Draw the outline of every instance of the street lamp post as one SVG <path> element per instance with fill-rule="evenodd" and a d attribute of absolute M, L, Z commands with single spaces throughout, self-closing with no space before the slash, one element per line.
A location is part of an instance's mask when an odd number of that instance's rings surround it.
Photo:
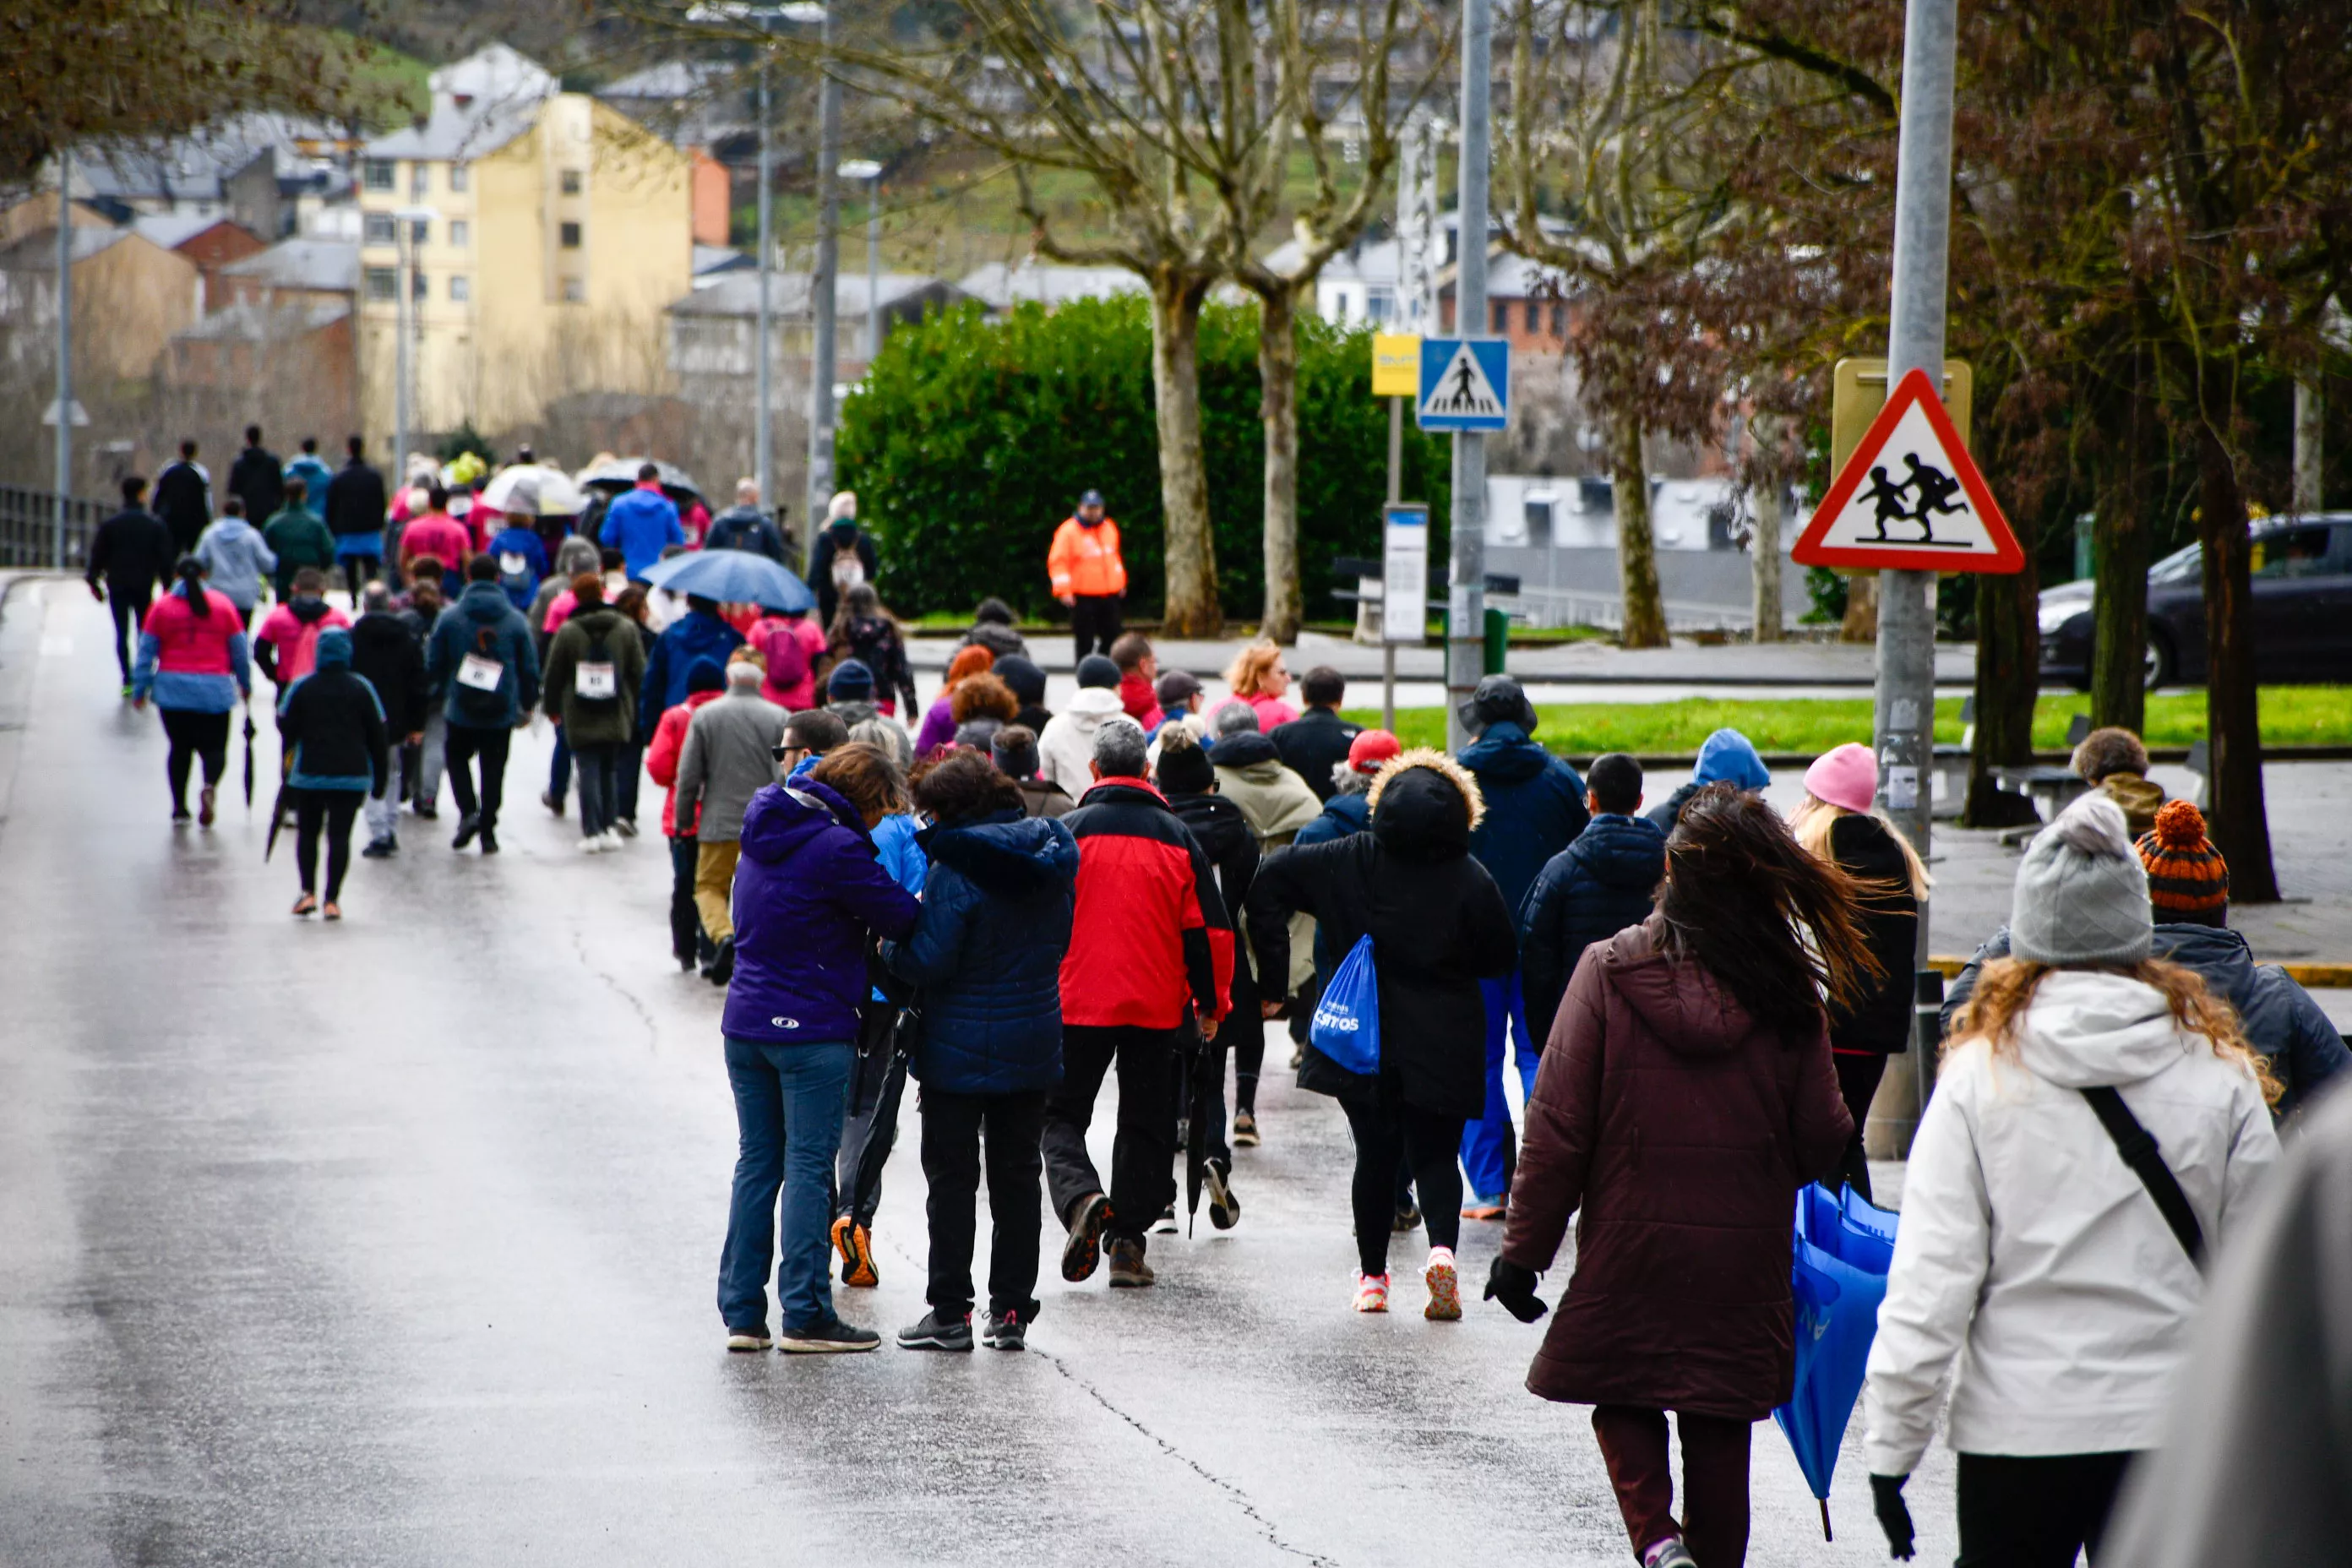
<path fill-rule="evenodd" d="M 1460 132 L 1455 335 L 1466 338 L 1487 331 L 1486 259 L 1490 145 L 1491 0 L 1466 0 L 1463 23 L 1463 88 Z M 1452 551 L 1446 657 L 1448 748 L 1458 751 L 1472 738 L 1460 713 L 1482 678 L 1484 641 L 1484 542 L 1486 456 L 1484 435 L 1473 432 L 1454 435 L 1452 473 Z"/>
<path fill-rule="evenodd" d="M 56 399 L 54 553 L 56 569 L 64 572 L 68 564 L 68 537 L 71 491 L 73 389 L 71 357 L 71 149 L 61 146 L 58 154 L 58 195 L 57 277 Z"/>
<path fill-rule="evenodd" d="M 395 424 L 394 447 L 394 486 L 404 488 L 407 482 L 407 458 L 412 412 L 412 329 L 417 315 L 415 306 L 415 248 L 422 227 L 435 220 L 437 211 L 428 206 L 404 206 L 394 211 L 396 252 L 395 379 Z"/>
<path fill-rule="evenodd" d="M 864 358 L 869 365 L 878 353 L 881 338 L 879 324 L 878 291 L 880 248 L 880 224 L 878 182 L 884 167 L 874 160 L 851 160 L 841 163 L 838 173 L 844 180 L 863 180 L 869 183 L 869 206 L 867 230 L 867 304 L 863 349 Z"/>
<path fill-rule="evenodd" d="M 817 530 L 827 510 L 834 481 L 835 416 L 834 384 L 837 371 L 836 327 L 839 206 L 836 171 L 840 161 L 841 91 L 838 82 L 828 70 L 820 86 L 820 144 L 817 171 L 818 233 L 814 265 L 811 279 L 813 351 L 807 497 L 807 549 L 813 556 Z M 824 14 L 820 41 L 829 58 L 835 24 L 829 7 Z"/>

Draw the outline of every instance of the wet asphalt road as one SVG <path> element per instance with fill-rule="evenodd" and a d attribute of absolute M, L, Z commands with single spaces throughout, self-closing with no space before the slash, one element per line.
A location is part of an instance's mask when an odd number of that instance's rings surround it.
<path fill-rule="evenodd" d="M 415 824 L 393 864 L 357 863 L 341 928 L 291 921 L 290 841 L 264 867 L 262 816 L 234 803 L 211 834 L 169 826 L 159 725 L 116 699 L 104 614 L 76 586 L 18 585 L 0 629 L 0 1564 L 709 1564 L 761 1557 L 869 1563 L 1619 1563 L 1630 1559 L 1583 1410 L 1542 1404 L 1520 1386 L 1538 1334 L 1475 1300 L 1459 1325 L 1420 1319 L 1417 1249 L 1399 1248 L 1401 1312 L 1370 1320 L 1349 1313 L 1345 1129 L 1334 1108 L 1272 1074 L 1261 1103 L 1267 1144 L 1241 1157 L 1239 1229 L 1154 1243 L 1157 1289 L 1118 1293 L 1048 1279 L 1030 1354 L 728 1357 L 712 1297 L 734 1138 L 712 991 L 667 960 L 661 845 L 584 859 L 539 805 L 545 741 L 518 745 L 502 857 L 457 856 Z M 1755 1564 L 1884 1563 L 1852 1434 L 1839 1474 L 1832 1546 L 1777 1430 L 1757 1430 Z M 921 1194 L 911 1110 L 877 1228 L 881 1289 L 837 1293 L 845 1316 L 887 1331 L 920 1315 Z M 1926 1562 L 1951 1552 L 1950 1459 L 1939 1452 L 1913 1487 Z M 1465 1277 L 1482 1279 L 1496 1233 L 1475 1225 L 1464 1239 Z M 259 763 L 265 807 L 276 748 L 265 733 Z"/>

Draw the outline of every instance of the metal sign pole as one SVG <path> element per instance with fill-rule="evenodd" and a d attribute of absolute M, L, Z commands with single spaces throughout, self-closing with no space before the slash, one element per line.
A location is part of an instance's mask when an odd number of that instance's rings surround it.
<path fill-rule="evenodd" d="M 1486 256 L 1490 162 L 1491 0 L 1465 0 L 1463 25 L 1463 86 L 1458 175 L 1455 334 L 1465 339 L 1487 331 Z M 1448 750 L 1459 751 L 1470 739 L 1459 711 L 1474 693 L 1483 673 L 1484 589 L 1485 435 L 1462 431 L 1454 437 L 1451 509 L 1451 563 L 1446 657 Z"/>
<path fill-rule="evenodd" d="M 1395 611 L 1391 585 L 1382 583 L 1382 727 L 1392 734 L 1395 730 L 1395 642 L 1390 634 L 1389 618 Z M 1392 505 L 1402 500 L 1402 461 L 1403 399 L 1392 396 L 1389 398 L 1388 475 L 1387 500 Z"/>
<path fill-rule="evenodd" d="M 71 491 L 73 386 L 71 358 L 71 268 L 72 227 L 70 185 L 71 151 L 61 145 L 58 154 L 58 195 L 57 273 L 56 398 L 54 552 L 56 570 L 63 573 L 68 566 L 68 537 Z"/>
<path fill-rule="evenodd" d="M 755 339 L 755 386 L 756 416 L 753 472 L 760 489 L 760 505 L 772 515 L 778 498 L 773 485 L 772 374 L 772 276 L 774 261 L 772 218 L 773 160 L 772 67 L 763 48 L 759 77 L 757 295 Z"/>
<path fill-rule="evenodd" d="M 841 86 L 828 68 L 820 86 L 820 148 L 817 175 L 818 235 L 815 261 L 811 279 L 813 333 L 811 409 L 807 488 L 808 552 L 812 560 L 817 533 L 826 518 L 835 480 L 835 412 L 833 396 L 836 368 L 836 281 L 838 267 L 839 179 L 841 129 Z M 827 6 L 821 37 L 828 67 L 835 29 L 831 6 Z"/>

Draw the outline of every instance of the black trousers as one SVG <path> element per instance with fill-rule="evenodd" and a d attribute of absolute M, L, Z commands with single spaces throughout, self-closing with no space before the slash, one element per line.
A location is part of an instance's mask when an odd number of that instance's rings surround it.
<path fill-rule="evenodd" d="M 1340 1101 L 1355 1142 L 1356 1156 L 1351 1183 L 1351 1205 L 1361 1272 L 1384 1276 L 1398 1198 L 1400 1163 L 1411 1168 L 1419 1191 L 1424 1226 L 1433 1247 L 1455 1247 L 1458 1244 L 1463 1190 L 1458 1158 L 1465 1120 L 1384 1101 L 1350 1100 Z"/>
<path fill-rule="evenodd" d="M 301 889 L 306 893 L 317 893 L 317 874 L 320 832 L 324 828 L 327 843 L 327 879 L 323 900 L 336 903 L 351 861 L 351 839 L 354 820 L 366 796 L 365 792 L 347 789 L 305 790 L 298 792 L 296 858 Z"/>
<path fill-rule="evenodd" d="M 228 712 L 211 713 L 186 710 L 159 709 L 168 742 L 167 771 L 175 815 L 184 815 L 192 762 L 201 759 L 204 780 L 208 786 L 217 785 L 226 770 L 231 716 Z"/>
<path fill-rule="evenodd" d="M 1883 1054 L 1835 1052 L 1832 1061 L 1842 1097 L 1853 1121 L 1853 1132 L 1840 1168 L 1842 1179 L 1867 1202 L 1873 1199 L 1864 1135 L 1869 1110 L 1890 1059 Z"/>
<path fill-rule="evenodd" d="M 1040 1142 L 1054 1211 L 1066 1225 L 1080 1199 L 1106 1190 L 1113 1210 L 1108 1234 L 1142 1245 L 1145 1232 L 1173 1195 L 1171 1166 L 1175 1150 L 1171 1063 L 1179 1029 L 1064 1026 L 1064 1079 L 1047 1097 Z M 1110 1184 L 1107 1190 L 1087 1151 L 1086 1137 L 1102 1080 L 1116 1064 L 1119 1102 Z"/>
<path fill-rule="evenodd" d="M 870 1230 L 880 1202 L 883 1175 L 895 1143 L 908 1072 L 907 1060 L 896 1054 L 882 1070 L 879 1084 L 871 1102 L 861 1111 L 845 1118 L 843 1134 L 836 1158 L 834 1211 L 836 1217 L 845 1214 Z"/>
<path fill-rule="evenodd" d="M 479 826 L 486 830 L 495 827 L 502 800 L 504 773 L 507 767 L 512 731 L 505 727 L 483 728 L 452 722 L 447 726 L 446 758 L 451 791 L 462 816 L 479 817 Z M 478 797 L 471 764 L 478 755 L 480 763 L 479 794 Z"/>
<path fill-rule="evenodd" d="M 1122 633 L 1122 599 L 1116 595 L 1075 595 L 1071 613 L 1076 658 L 1081 660 L 1096 650 L 1108 654 L 1110 646 Z"/>
<path fill-rule="evenodd" d="M 706 963 L 716 954 L 713 945 L 703 932 L 693 894 L 698 860 L 698 843 L 694 837 L 673 837 L 669 841 L 673 878 L 669 909 L 669 923 L 675 958 L 682 964 L 698 962 Z"/>
<path fill-rule="evenodd" d="M 1034 1294 L 1040 1262 L 1041 1136 L 1047 1098 L 1044 1091 L 995 1094 L 955 1094 L 925 1088 L 921 1093 L 921 1162 L 929 1188 L 929 1257 L 927 1300 L 945 1317 L 969 1312 L 975 1298 L 971 1268 L 976 1229 L 975 1205 L 984 1154 L 992 1228 L 988 1303 L 992 1316 L 1013 1312 L 1033 1320 L 1039 1307 Z"/>
<path fill-rule="evenodd" d="M 2128 1451 L 2029 1458 L 1961 1453 L 1958 1458 L 1958 1508 L 1960 1550 L 1954 1568 L 2072 1568 L 2079 1547 L 2096 1565 L 2109 1515 L 2128 1467 L 2137 1456 Z"/>
<path fill-rule="evenodd" d="M 107 592 L 109 608 L 113 625 L 115 649 L 123 684 L 129 685 L 132 679 L 135 646 L 146 616 L 152 605 L 152 596 L 142 594 L 135 595 L 110 581 Z"/>

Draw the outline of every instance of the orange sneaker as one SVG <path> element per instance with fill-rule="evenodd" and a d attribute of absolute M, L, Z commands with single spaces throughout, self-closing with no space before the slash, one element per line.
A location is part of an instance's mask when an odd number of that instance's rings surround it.
<path fill-rule="evenodd" d="M 1457 1269 L 1452 1248 L 1438 1247 L 1432 1249 L 1423 1276 L 1431 1298 L 1423 1312 L 1426 1320 L 1445 1321 L 1458 1321 L 1462 1318 Z"/>
<path fill-rule="evenodd" d="M 1389 1275 L 1370 1276 L 1359 1272 L 1356 1276 L 1356 1288 L 1352 1310 L 1360 1313 L 1383 1313 L 1388 1310 Z"/>
<path fill-rule="evenodd" d="M 831 1233 L 832 1243 L 842 1258 L 841 1279 L 845 1286 L 873 1289 L 878 1284 L 878 1276 L 870 1249 L 870 1237 L 866 1226 L 856 1223 L 851 1215 L 845 1215 L 835 1219 Z"/>

